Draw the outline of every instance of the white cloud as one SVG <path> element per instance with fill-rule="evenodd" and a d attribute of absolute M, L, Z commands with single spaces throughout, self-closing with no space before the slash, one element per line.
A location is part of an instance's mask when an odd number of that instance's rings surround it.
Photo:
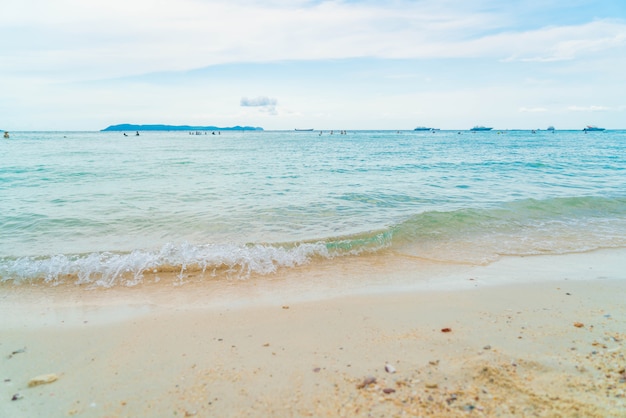
<path fill-rule="evenodd" d="M 509 39 L 516 51 L 506 60 L 517 60 L 529 62 L 547 62 L 569 60 L 582 56 L 617 48 L 622 48 L 626 46 L 626 25 L 622 22 L 616 22 L 609 20 L 596 21 L 581 25 L 541 29 L 519 34 L 501 36 L 502 40 Z"/>
<path fill-rule="evenodd" d="M 546 61 L 570 59 L 578 55 L 624 46 L 626 39 L 625 22 L 600 20 L 581 25 L 513 31 L 507 26 L 515 19 L 504 7 L 496 8 L 489 2 L 467 3 L 432 1 L 356 2 L 334 1 L 204 1 L 198 0 L 160 1 L 95 0 L 87 3 L 76 0 L 22 0 L 3 7 L 3 22 L 0 33 L 5 40 L 0 54 L 5 72 L 55 72 L 54 79 L 112 77 L 158 71 L 183 70 L 230 62 L 263 62 L 281 60 L 315 60 L 359 57 L 404 58 L 498 57 L 504 59 Z"/>
<path fill-rule="evenodd" d="M 259 111 L 271 115 L 277 115 L 278 113 L 276 109 L 277 99 L 264 96 L 259 96 L 254 98 L 250 98 L 242 97 L 240 101 L 240 106 L 245 107 L 255 107 L 259 108 Z"/>
<path fill-rule="evenodd" d="M 273 98 L 270 98 L 266 96 L 258 96 L 260 97 L 252 98 L 242 97 L 239 105 L 246 107 L 269 106 L 277 106 L 277 99 Z"/>

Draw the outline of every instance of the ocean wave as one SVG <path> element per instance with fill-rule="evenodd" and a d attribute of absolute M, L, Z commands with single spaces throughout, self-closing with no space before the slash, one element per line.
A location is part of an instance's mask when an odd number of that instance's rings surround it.
<path fill-rule="evenodd" d="M 447 211 L 426 211 L 412 216 L 402 222 L 377 230 L 367 230 L 358 234 L 287 243 L 211 244 L 169 243 L 156 250 L 137 250 L 123 253 L 109 252 L 0 259 L 0 282 L 11 283 L 37 282 L 55 285 L 61 283 L 89 284 L 99 287 L 132 286 L 143 282 L 145 274 L 174 273 L 180 280 L 197 271 L 211 277 L 245 279 L 253 275 L 270 275 L 281 269 L 293 268 L 314 262 L 350 256 L 378 254 L 383 250 L 390 250 L 390 254 L 403 255 L 453 263 L 486 264 L 506 255 L 516 256 L 581 252 L 605 248 L 626 247 L 626 198 L 614 198 L 589 196 L 540 200 L 527 199 L 505 203 L 488 208 L 465 208 Z"/>
<path fill-rule="evenodd" d="M 105 252 L 80 255 L 56 255 L 49 257 L 24 257 L 0 260 L 0 282 L 24 283 L 29 282 L 41 282 L 54 285 L 67 282 L 72 282 L 79 285 L 90 284 L 100 287 L 110 287 L 118 285 L 133 286 L 142 282 L 146 273 L 176 273 L 181 280 L 190 273 L 198 272 L 221 277 L 247 278 L 254 274 L 263 275 L 274 273 L 279 269 L 300 266 L 308 263 L 314 259 L 327 259 L 350 255 L 358 255 L 364 252 L 375 252 L 384 247 L 390 245 L 390 239 L 383 234 L 358 235 L 325 242 L 317 242 L 286 244 L 261 244 L 241 245 L 219 244 L 193 245 L 188 243 L 176 244 L 169 243 L 157 251 L 136 250 L 128 253 L 117 253 Z"/>
<path fill-rule="evenodd" d="M 444 212 L 431 211 L 418 214 L 396 226 L 393 236 L 395 249 L 414 256 L 441 261 L 485 264 L 493 261 L 504 255 L 516 256 L 571 253 L 626 246 L 626 198 L 614 198 L 587 196 L 583 197 L 555 198 L 542 200 L 530 199 L 508 202 L 489 208 L 466 208 Z"/>

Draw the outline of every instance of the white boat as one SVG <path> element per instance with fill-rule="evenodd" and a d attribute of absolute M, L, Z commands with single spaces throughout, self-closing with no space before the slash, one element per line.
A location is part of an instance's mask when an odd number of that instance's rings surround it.
<path fill-rule="evenodd" d="M 311 128 L 303 128 L 305 129 L 296 128 L 295 131 L 312 131 L 315 129 Z"/>
<path fill-rule="evenodd" d="M 600 128 L 596 126 L 588 125 L 582 130 L 586 132 L 589 131 L 603 131 L 606 129 L 604 128 Z"/>

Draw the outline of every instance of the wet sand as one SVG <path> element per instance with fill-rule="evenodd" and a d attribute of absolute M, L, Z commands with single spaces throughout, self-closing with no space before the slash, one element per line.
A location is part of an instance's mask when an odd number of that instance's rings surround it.
<path fill-rule="evenodd" d="M 382 291 L 380 284 L 362 291 L 342 291 L 337 297 L 305 297 L 301 290 L 283 293 L 283 280 L 261 286 L 234 284 L 209 292 L 210 285 L 154 286 L 90 291 L 78 288 L 3 286 L 0 331 L 0 416 L 168 417 L 205 416 L 235 417 L 366 416 L 622 416 L 626 410 L 626 251 L 613 250 L 582 254 L 504 259 L 486 267 L 461 268 L 446 280 Z M 31 378 L 54 373 L 57 381 L 29 387 Z M 247 303 L 234 303 L 228 296 L 249 286 Z"/>

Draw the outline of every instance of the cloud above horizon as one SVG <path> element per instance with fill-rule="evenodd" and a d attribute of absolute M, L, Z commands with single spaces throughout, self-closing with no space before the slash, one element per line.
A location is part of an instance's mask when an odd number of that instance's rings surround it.
<path fill-rule="evenodd" d="M 278 113 L 276 109 L 277 103 L 277 99 L 264 96 L 257 96 L 259 97 L 252 98 L 242 97 L 240 101 L 240 106 L 245 107 L 258 107 L 261 111 L 271 115 L 277 115 Z"/>
<path fill-rule="evenodd" d="M 76 0 L 23 0 L 3 4 L 3 23 L 0 27 L 0 113 L 11 123 L 20 126 L 64 118 L 80 128 L 131 119 L 159 122 L 172 117 L 175 123 L 195 123 L 181 118 L 215 118 L 215 124 L 274 124 L 274 128 L 302 125 L 324 126 L 322 121 L 336 119 L 337 123 L 370 126 L 398 126 L 420 117 L 425 125 L 440 124 L 450 119 L 464 126 L 478 118 L 509 118 L 506 124 L 516 124 L 532 117 L 534 126 L 564 115 L 563 110 L 601 114 L 591 101 L 623 113 L 625 102 L 613 86 L 626 84 L 626 7 L 617 0 L 582 0 L 538 2 L 531 0 L 504 3 L 498 0 L 391 0 L 175 0 L 151 1 L 94 0 L 87 3 Z M 247 98 L 246 92 L 267 91 L 281 98 L 280 108 L 276 99 L 263 96 Z M 576 102 L 580 109 L 567 107 Z"/>
<path fill-rule="evenodd" d="M 240 101 L 240 105 L 246 107 L 270 106 L 277 106 L 277 99 L 266 97 L 268 96 L 257 96 L 259 97 L 252 98 L 242 97 Z"/>
<path fill-rule="evenodd" d="M 6 72 L 37 72 L 61 70 L 84 77 L 114 77 L 158 71 L 186 70 L 233 62 L 264 62 L 280 60 L 317 60 L 362 57 L 403 59 L 420 58 L 494 57 L 505 60 L 545 61 L 571 59 L 579 55 L 620 47 L 626 45 L 626 24 L 623 20 L 607 18 L 556 26 L 552 24 L 528 26 L 519 21 L 526 15 L 542 9 L 528 1 L 527 10 L 518 17 L 495 1 L 465 2 L 427 0 L 418 2 L 405 0 L 390 2 L 364 1 L 212 1 L 190 0 L 153 2 L 138 0 L 131 3 L 119 0 L 95 1 L 85 4 L 77 0 L 61 0 L 51 3 L 34 0 L 23 0 L 4 6 L 2 32 L 14 35 L 2 42 L 2 60 Z M 37 27 L 37 32 L 30 32 L 29 27 Z"/>

